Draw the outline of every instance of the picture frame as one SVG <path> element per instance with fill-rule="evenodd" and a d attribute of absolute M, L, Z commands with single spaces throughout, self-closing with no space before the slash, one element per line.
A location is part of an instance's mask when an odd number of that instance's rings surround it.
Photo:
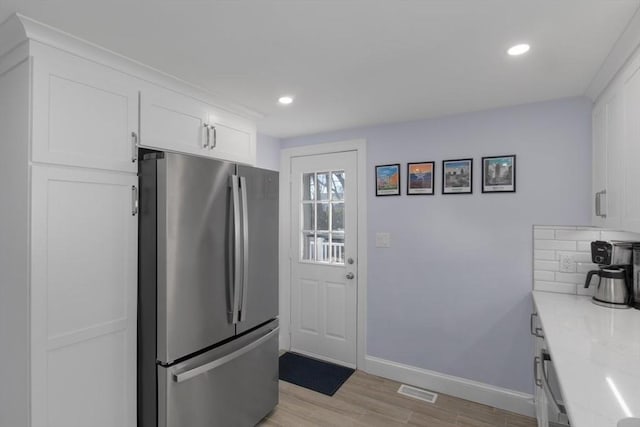
<path fill-rule="evenodd" d="M 482 193 L 512 193 L 516 192 L 516 155 L 503 155 L 501 156 L 496 156 L 482 157 Z"/>
<path fill-rule="evenodd" d="M 442 160 L 442 194 L 472 194 L 473 190 L 473 158 L 468 158 L 464 159 Z"/>
<path fill-rule="evenodd" d="M 401 195 L 401 186 L 400 182 L 401 180 L 400 163 L 395 164 L 377 165 L 375 167 L 376 196 L 397 196 Z"/>
<path fill-rule="evenodd" d="M 424 162 L 407 163 L 407 172 L 406 195 L 434 195 L 434 187 L 435 165 L 435 161 L 430 161 Z"/>

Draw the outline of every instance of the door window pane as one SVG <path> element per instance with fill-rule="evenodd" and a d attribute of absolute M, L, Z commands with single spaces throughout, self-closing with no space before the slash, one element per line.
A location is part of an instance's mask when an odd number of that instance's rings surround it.
<path fill-rule="evenodd" d="M 344 191 L 345 175 L 344 171 L 334 171 L 331 175 L 331 183 L 332 187 L 331 192 L 331 200 L 344 200 Z"/>
<path fill-rule="evenodd" d="M 338 240 L 333 240 L 336 236 L 332 234 L 331 247 L 331 262 L 338 264 L 344 264 L 344 239 Z"/>
<path fill-rule="evenodd" d="M 331 263 L 344 264 L 344 259 L 345 255 L 344 252 L 344 235 L 341 233 L 332 233 L 331 252 Z"/>
<path fill-rule="evenodd" d="M 315 235 L 313 232 L 309 233 L 305 231 L 302 235 L 302 260 L 312 261 L 315 260 L 315 255 L 316 251 L 315 244 Z"/>
<path fill-rule="evenodd" d="M 304 173 L 303 176 L 303 200 L 314 200 L 316 191 L 315 188 L 315 173 Z"/>
<path fill-rule="evenodd" d="M 302 205 L 303 211 L 303 230 L 315 230 L 315 203 L 305 203 Z"/>
<path fill-rule="evenodd" d="M 329 215 L 329 209 L 330 203 L 317 203 L 317 230 L 328 231 L 329 229 L 330 216 Z"/>
<path fill-rule="evenodd" d="M 331 222 L 332 228 L 331 226 L 332 231 L 344 231 L 344 203 L 332 203 L 331 206 L 332 211 L 331 216 Z"/>
<path fill-rule="evenodd" d="M 330 240 L 329 233 L 318 233 L 316 238 L 316 242 L 315 246 L 316 250 L 316 262 L 322 262 L 328 263 L 331 261 L 330 250 Z"/>
<path fill-rule="evenodd" d="M 330 176 L 329 172 L 322 172 L 317 174 L 317 200 L 329 200 L 329 188 L 330 184 L 329 177 Z"/>

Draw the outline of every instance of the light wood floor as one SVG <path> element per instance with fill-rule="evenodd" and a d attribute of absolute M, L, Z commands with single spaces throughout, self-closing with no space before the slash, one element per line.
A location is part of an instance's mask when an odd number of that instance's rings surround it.
<path fill-rule="evenodd" d="M 280 403 L 272 413 L 258 425 L 262 427 L 278 426 L 283 427 L 332 426 L 369 426 L 373 427 L 416 426 L 443 427 L 461 426 L 468 427 L 535 427 L 537 422 L 533 419 L 446 395 L 440 394 L 434 405 L 397 394 L 399 383 L 356 371 L 334 396 L 330 397 L 280 380 Z"/>

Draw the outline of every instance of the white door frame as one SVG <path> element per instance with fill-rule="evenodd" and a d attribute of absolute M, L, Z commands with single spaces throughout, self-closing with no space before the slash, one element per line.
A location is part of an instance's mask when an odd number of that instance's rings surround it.
<path fill-rule="evenodd" d="M 279 345 L 281 350 L 289 350 L 291 343 L 290 335 L 291 313 L 291 232 L 290 228 L 291 218 L 291 158 L 300 156 L 326 154 L 349 151 L 357 151 L 357 159 L 358 189 L 357 193 L 358 213 L 358 223 L 357 304 L 357 313 L 356 364 L 359 369 L 365 369 L 366 344 L 366 317 L 367 261 L 367 172 L 366 139 L 316 144 L 307 146 L 289 148 L 281 151 L 280 165 L 279 240 L 279 279 L 280 334 Z"/>

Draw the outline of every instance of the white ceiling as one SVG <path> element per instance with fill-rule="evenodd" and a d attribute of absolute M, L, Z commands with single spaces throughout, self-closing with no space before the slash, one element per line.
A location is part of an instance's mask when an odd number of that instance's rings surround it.
<path fill-rule="evenodd" d="M 247 0 L 0 0 L 0 22 L 16 11 L 191 82 L 227 99 L 258 111 L 266 116 L 259 123 L 259 131 L 279 138 L 359 126 L 417 119 L 583 94 L 605 58 L 639 6 L 640 0 Z M 504 53 L 510 45 L 525 41 L 533 46 L 526 57 L 510 58 Z M 295 95 L 295 103 L 284 108 L 275 102 L 282 93 Z"/>

